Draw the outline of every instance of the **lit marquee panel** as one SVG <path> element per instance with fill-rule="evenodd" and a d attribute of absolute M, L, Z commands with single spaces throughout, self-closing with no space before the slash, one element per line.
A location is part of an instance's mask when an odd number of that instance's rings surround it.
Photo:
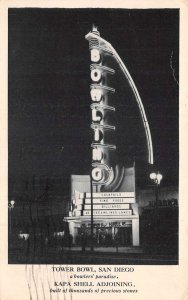
<path fill-rule="evenodd" d="M 132 215 L 132 209 L 131 205 L 136 202 L 135 201 L 134 193 L 132 192 L 115 192 L 111 193 L 93 193 L 94 198 L 93 199 L 93 215 L 96 216 L 128 216 Z M 73 201 L 73 216 L 89 216 L 91 211 L 91 194 L 89 193 L 81 193 L 77 192 L 76 195 L 77 195 Z M 111 211 L 109 212 L 106 211 Z"/>
<path fill-rule="evenodd" d="M 132 210 L 93 210 L 93 215 L 96 216 L 131 216 L 132 214 Z M 83 213 L 84 216 L 91 215 L 91 210 L 84 210 Z"/>

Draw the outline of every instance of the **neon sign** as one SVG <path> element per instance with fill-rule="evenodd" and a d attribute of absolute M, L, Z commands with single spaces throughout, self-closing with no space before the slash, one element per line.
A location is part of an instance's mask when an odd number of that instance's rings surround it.
<path fill-rule="evenodd" d="M 109 73 L 114 74 L 114 70 L 102 65 L 103 55 L 109 55 L 115 59 L 123 73 L 130 86 L 135 97 L 136 102 L 138 106 L 144 127 L 147 142 L 148 156 L 148 163 L 152 165 L 154 161 L 153 158 L 153 147 L 151 135 L 149 126 L 147 118 L 143 104 L 141 98 L 134 82 L 127 68 L 118 54 L 111 44 L 100 36 L 100 34 L 95 27 L 92 31 L 87 34 L 85 38 L 89 41 L 89 47 L 91 55 L 91 62 L 94 63 L 90 66 L 91 72 L 91 76 L 93 83 L 91 86 L 91 97 L 92 101 L 97 102 L 101 104 L 103 102 L 107 102 L 103 98 L 104 95 L 109 92 L 116 92 L 113 88 L 103 85 L 103 78 L 105 79 L 106 74 Z"/>
<path fill-rule="evenodd" d="M 103 84 L 105 83 L 108 74 L 113 74 L 116 72 L 112 69 L 107 67 L 102 64 L 104 53 L 103 49 L 100 49 L 97 36 L 101 36 L 95 27 L 92 32 L 96 37 L 96 38 L 93 37 L 89 42 L 90 53 L 91 55 L 90 76 L 92 81 L 90 88 L 90 94 L 92 103 L 90 107 L 91 107 L 92 122 L 91 127 L 93 131 L 93 142 L 91 146 L 92 148 L 92 170 L 91 174 L 94 185 L 104 185 L 112 181 L 113 175 L 113 170 L 108 166 L 109 162 L 108 159 L 109 155 L 109 151 L 115 150 L 115 145 L 110 145 L 105 143 L 105 136 L 107 130 L 115 130 L 115 126 L 109 125 L 106 120 L 106 115 L 111 111 L 115 111 L 114 107 L 108 105 L 108 93 L 113 93 L 116 91 L 114 89 Z"/>

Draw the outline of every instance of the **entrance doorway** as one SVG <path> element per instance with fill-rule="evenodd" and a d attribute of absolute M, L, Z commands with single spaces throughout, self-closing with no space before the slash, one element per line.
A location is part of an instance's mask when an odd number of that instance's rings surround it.
<path fill-rule="evenodd" d="M 132 246 L 132 228 L 130 225 L 129 227 L 125 227 L 115 228 L 115 236 L 119 237 L 118 238 L 118 242 L 119 246 Z"/>
<path fill-rule="evenodd" d="M 112 245 L 112 228 L 108 227 L 109 228 L 95 228 L 94 231 L 95 241 L 96 245 L 101 246 L 108 246 Z"/>

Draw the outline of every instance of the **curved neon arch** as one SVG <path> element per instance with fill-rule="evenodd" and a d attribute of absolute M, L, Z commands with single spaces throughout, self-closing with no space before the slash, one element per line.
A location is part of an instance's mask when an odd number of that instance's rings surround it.
<path fill-rule="evenodd" d="M 143 123 L 145 131 L 147 143 L 148 153 L 148 162 L 153 165 L 153 148 L 151 134 L 149 126 L 144 108 L 141 98 L 134 82 L 128 70 L 118 54 L 111 44 L 104 39 L 94 33 L 90 32 L 84 37 L 88 40 L 92 39 L 96 39 L 99 41 L 100 45 L 97 47 L 101 49 L 101 50 L 106 51 L 114 56 L 124 74 L 128 81 L 131 87 L 134 94 L 139 108 Z"/>

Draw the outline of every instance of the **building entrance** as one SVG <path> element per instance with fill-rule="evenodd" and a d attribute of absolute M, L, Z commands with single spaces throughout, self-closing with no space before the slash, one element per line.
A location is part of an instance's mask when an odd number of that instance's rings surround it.
<path fill-rule="evenodd" d="M 127 227 L 115 228 L 115 239 L 117 239 L 117 244 L 120 246 L 124 246 L 129 247 L 127 246 L 132 246 L 132 229 L 130 225 L 129 227 Z"/>
<path fill-rule="evenodd" d="M 112 228 L 108 227 L 109 228 L 95 228 L 94 231 L 95 243 L 99 246 L 108 246 L 112 245 L 113 241 L 113 239 Z"/>
<path fill-rule="evenodd" d="M 110 226 L 112 227 L 94 227 L 93 230 L 93 241 L 95 246 L 104 246 L 106 247 L 115 246 L 115 245 L 128 247 L 133 245 L 132 236 L 132 226 L 130 223 L 130 226 L 118 227 Z M 87 243 L 89 246 L 91 237 L 90 235 L 91 233 L 90 224 L 86 225 L 79 227 L 81 228 L 77 228 L 78 232 L 77 235 L 76 244 L 80 244 L 81 242 L 81 237 L 84 235 L 86 237 Z"/>
<path fill-rule="evenodd" d="M 104 246 L 108 247 L 121 246 L 139 246 L 139 222 L 138 203 L 136 203 L 135 194 L 135 170 L 133 165 L 133 167 L 125 169 L 125 181 L 121 191 L 115 192 L 99 192 L 94 190 L 92 195 L 93 199 L 93 218 L 91 218 L 92 214 L 91 205 L 91 195 L 90 176 L 86 175 L 72 175 L 71 178 L 71 200 L 71 208 L 69 212 L 69 217 L 65 217 L 65 221 L 69 223 L 69 232 L 73 237 L 73 244 L 80 244 L 82 240 L 87 241 L 87 245 L 91 245 L 91 232 L 93 232 L 92 243 L 97 247 Z M 91 231 L 91 220 L 93 219 L 92 225 L 93 229 Z"/>

